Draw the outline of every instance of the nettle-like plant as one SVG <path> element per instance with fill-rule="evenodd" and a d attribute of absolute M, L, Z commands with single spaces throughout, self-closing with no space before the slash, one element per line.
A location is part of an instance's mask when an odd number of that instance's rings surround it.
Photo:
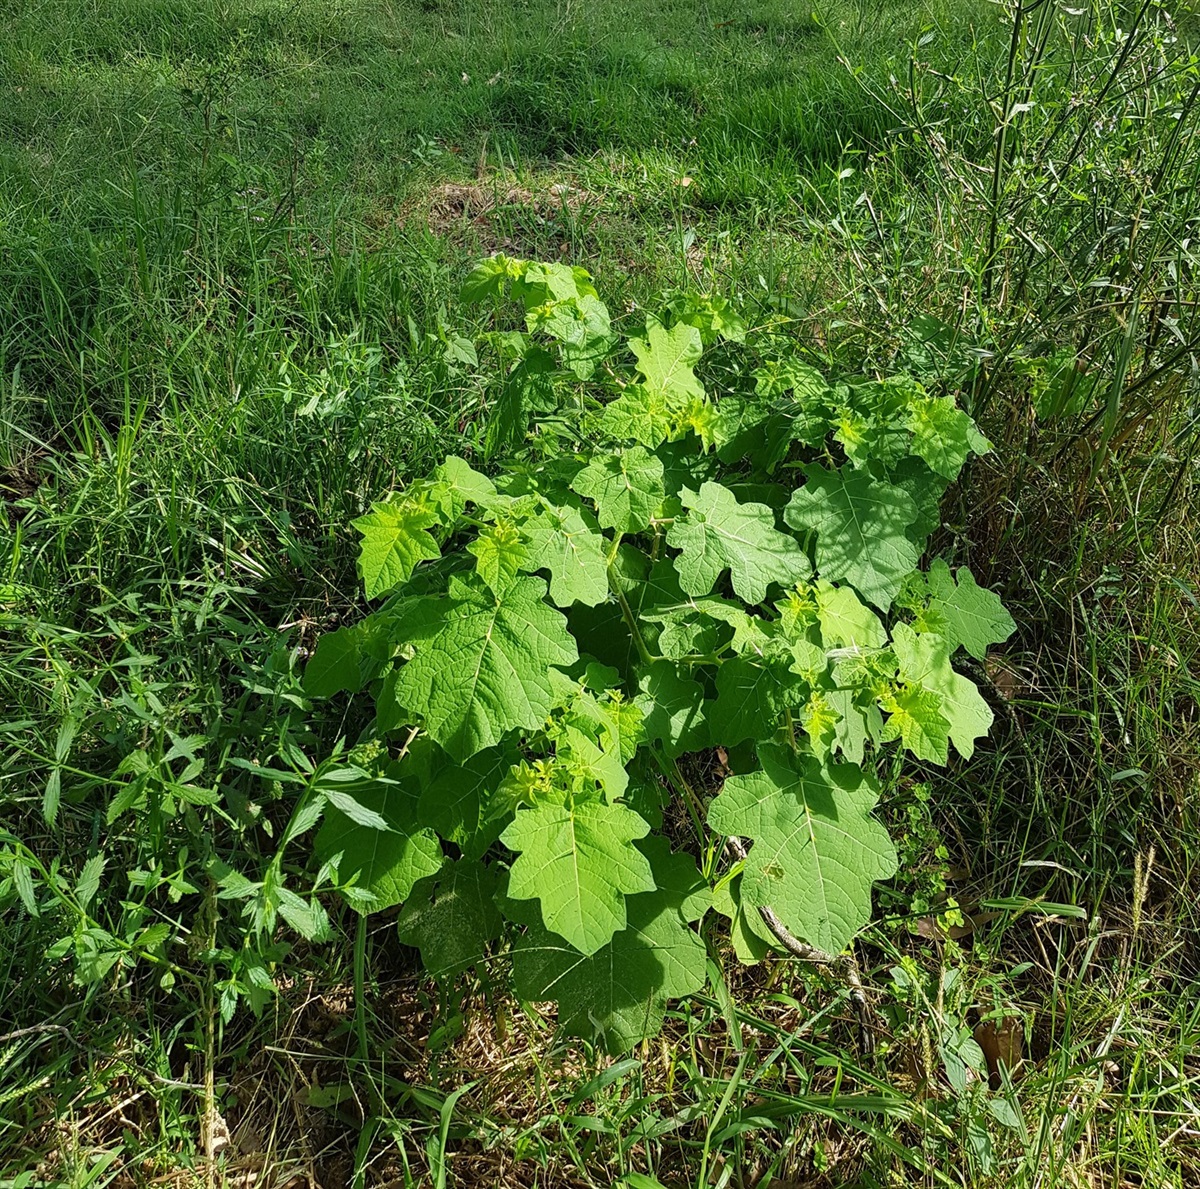
<path fill-rule="evenodd" d="M 922 761 L 945 764 L 951 747 L 968 758 L 994 717 L 976 687 L 951 664 L 960 647 L 976 658 L 1015 629 L 998 597 L 940 559 L 918 570 L 945 489 L 988 443 L 964 411 L 905 376 L 832 383 L 801 359 L 783 332 L 769 326 L 753 335 L 724 300 L 680 295 L 624 345 L 584 270 L 493 256 L 470 275 L 467 299 L 521 302 L 527 330 L 493 334 L 508 372 L 489 434 L 494 478 L 454 457 L 357 519 L 365 594 L 383 604 L 361 623 L 323 636 L 304 676 L 310 695 L 371 690 L 377 711 L 371 740 L 351 753 L 374 777 L 321 826 L 316 849 L 361 912 L 401 905 L 399 931 L 438 979 L 463 972 L 509 931 L 514 988 L 527 1001 L 557 1001 L 560 1027 L 621 1051 L 660 1029 L 667 1000 L 700 990 L 706 979 L 706 948 L 697 925 L 711 908 L 728 918 L 737 955 L 751 962 L 778 948 L 832 963 L 870 917 L 872 884 L 895 873 L 895 848 L 872 812 L 878 797 L 877 756 L 893 740 Z M 705 770 L 691 755 L 722 749 L 727 767 L 717 795 L 684 775 Z M 710 346 L 709 387 L 695 372 Z"/>

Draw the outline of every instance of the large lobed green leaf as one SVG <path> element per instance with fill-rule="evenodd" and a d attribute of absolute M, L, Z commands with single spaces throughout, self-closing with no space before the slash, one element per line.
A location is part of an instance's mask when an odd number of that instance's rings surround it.
<path fill-rule="evenodd" d="M 803 469 L 808 482 L 795 492 L 785 512 L 785 521 L 796 530 L 815 532 L 817 565 L 821 577 L 835 582 L 847 580 L 870 602 L 886 612 L 921 553 L 905 532 L 917 520 L 918 510 L 911 497 L 902 489 L 872 478 L 868 472 L 847 467 L 832 472 L 814 464 Z"/>
<path fill-rule="evenodd" d="M 734 591 L 747 603 L 758 604 L 765 598 L 768 586 L 773 582 L 785 587 L 808 578 L 812 572 L 806 557 L 794 539 L 775 528 L 774 514 L 768 506 L 755 503 L 740 504 L 729 489 L 715 482 L 704 482 L 698 494 L 685 488 L 680 497 L 689 514 L 675 521 L 667 535 L 668 543 L 682 551 L 675 564 L 681 586 L 689 595 L 709 594 L 723 570 L 729 569 Z"/>
<path fill-rule="evenodd" d="M 502 836 L 504 844 L 519 854 L 510 873 L 508 895 L 514 899 L 539 899 L 545 926 L 587 956 L 595 953 L 626 925 L 625 895 L 654 890 L 655 884 L 648 860 L 631 843 L 649 833 L 649 825 L 636 813 L 620 803 L 585 801 L 579 805 L 544 803 L 519 811 Z"/>
<path fill-rule="evenodd" d="M 415 793 L 402 784 L 392 783 L 354 791 L 354 801 L 383 823 L 384 829 L 360 824 L 338 808 L 328 808 L 313 847 L 323 861 L 335 863 L 339 882 L 354 887 L 367 896 L 366 901 L 351 900 L 360 910 L 379 911 L 406 901 L 416 881 L 437 871 L 442 863 L 442 849 L 433 831 L 418 824 Z"/>
<path fill-rule="evenodd" d="M 745 836 L 753 840 L 740 888 L 745 904 L 772 907 L 792 933 L 827 952 L 839 953 L 870 918 L 872 883 L 896 872 L 896 853 L 885 828 L 869 814 L 878 797 L 873 781 L 855 765 L 824 766 L 817 758 L 776 744 L 759 745 L 760 771 L 729 778 L 709 809 L 708 823 L 721 834 Z"/>
<path fill-rule="evenodd" d="M 511 729 L 540 727 L 553 705 L 553 687 L 547 668 L 572 664 L 579 656 L 563 616 L 544 602 L 545 582 L 536 578 L 516 578 L 498 597 L 475 575 L 451 577 L 448 596 L 428 599 L 406 622 L 415 646 L 415 656 L 400 669 L 394 688 L 400 704 L 421 717 L 431 736 L 453 757 L 461 761 L 485 748 L 497 745 Z"/>
<path fill-rule="evenodd" d="M 598 1034 L 610 1053 L 620 1053 L 660 1031 L 667 999 L 694 993 L 706 982 L 706 950 L 702 938 L 688 923 L 700 920 L 712 902 L 708 890 L 690 857 L 672 853 L 665 839 L 655 837 L 638 844 L 652 871 L 656 889 L 626 899 L 628 924 L 597 951 L 587 956 L 566 945 L 519 905 L 509 906 L 509 914 L 528 927 L 513 950 L 513 973 L 517 994 L 529 1001 L 556 1000 L 559 1010 L 559 1025 L 567 1034 L 591 1037 Z"/>

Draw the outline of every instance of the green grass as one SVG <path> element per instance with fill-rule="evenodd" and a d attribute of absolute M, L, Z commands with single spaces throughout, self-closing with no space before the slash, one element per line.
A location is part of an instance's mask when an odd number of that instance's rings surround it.
<path fill-rule="evenodd" d="M 204 1183 L 205 1085 L 234 1133 L 228 1176 L 265 1160 L 267 1184 L 311 1168 L 323 1184 L 607 1184 L 632 1171 L 675 1184 L 1195 1185 L 1197 1178 L 1196 846 L 1200 812 L 1200 586 L 1195 343 L 1196 18 L 1113 1 L 1050 29 L 1031 5 L 1013 42 L 1011 12 L 981 0 L 819 6 L 616 0 L 498 5 L 473 0 L 0 3 L 0 841 L 38 876 L 41 915 L 28 914 L 9 858 L 0 870 L 0 1186 Z M 240 937 L 239 906 L 216 898 L 204 865 L 214 857 L 259 874 L 275 857 L 291 801 L 245 767 L 327 754 L 343 722 L 299 708 L 298 667 L 321 631 L 362 611 L 349 522 L 375 497 L 454 450 L 477 454 L 497 385 L 455 345 L 483 328 L 455 295 L 471 259 L 499 249 L 584 263 L 628 325 L 666 287 L 728 292 L 754 318 L 783 312 L 817 360 L 846 371 L 909 365 L 959 384 L 998 447 L 949 505 L 943 545 L 1004 593 L 1021 630 L 990 674 L 1002 713 L 993 745 L 948 773 L 907 771 L 887 803 L 908 864 L 858 951 L 891 1031 L 877 1055 L 862 1054 L 843 986 L 785 963 L 724 974 L 673 1013 L 666 1039 L 615 1065 L 554 1035 L 552 1022 L 479 982 L 438 998 L 383 922 L 367 935 L 369 1066 L 355 1055 L 351 915 L 333 906 L 334 943 L 290 946 L 278 997 L 222 1027 L 211 945 Z M 941 1053 L 987 1014 L 1021 1020 L 1024 1059 L 1005 1122 L 948 1085 Z M 178 785 L 221 788 L 222 804 L 107 818 L 129 754 L 148 756 L 160 807 Z M 49 948 L 63 936 L 78 953 L 134 953 L 85 987 Z M 948 895 L 977 927 L 954 942 L 916 936 L 913 921 L 949 912 Z M 97 852 L 108 857 L 98 890 L 83 904 L 75 879 Z M 315 872 L 295 846 L 281 868 L 298 890 Z M 1040 418 L 1069 371 L 1079 405 Z M 929 981 L 902 993 L 889 972 L 904 960 Z M 140 940 L 158 922 L 181 938 L 165 951 Z M 1032 102 L 998 137 L 996 113 Z"/>

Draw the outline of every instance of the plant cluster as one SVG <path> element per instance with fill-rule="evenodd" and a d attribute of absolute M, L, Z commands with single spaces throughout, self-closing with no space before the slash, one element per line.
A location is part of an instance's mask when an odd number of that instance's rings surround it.
<path fill-rule="evenodd" d="M 509 932 L 515 991 L 527 1001 L 557 1000 L 561 1027 L 622 1050 L 659 1030 L 667 1001 L 702 988 L 707 951 L 695 926 L 711 909 L 728 918 L 738 956 L 753 962 L 790 937 L 830 961 L 870 918 L 872 883 L 895 873 L 895 848 L 872 811 L 880 792 L 872 758 L 893 741 L 925 763 L 970 756 L 993 716 L 977 688 L 951 664 L 960 648 L 978 659 L 1015 628 L 998 597 L 940 559 L 918 569 L 946 487 L 988 442 L 951 396 L 931 394 L 907 375 L 828 381 L 774 324 L 751 330 L 724 299 L 676 294 L 638 336 L 622 342 L 587 272 L 570 266 L 494 257 L 477 266 L 464 288 L 467 301 L 519 302 L 525 327 L 490 335 L 504 362 L 504 383 L 489 436 L 492 477 L 452 455 L 429 476 L 383 498 L 356 522 L 365 594 L 382 605 L 358 624 L 323 635 L 303 679 L 309 696 L 371 692 L 374 726 L 349 754 L 348 791 L 326 800 L 315 850 L 361 913 L 402 905 L 398 930 L 438 979 L 462 972 Z M 719 747 L 730 770 L 716 795 L 685 777 L 682 756 Z"/>

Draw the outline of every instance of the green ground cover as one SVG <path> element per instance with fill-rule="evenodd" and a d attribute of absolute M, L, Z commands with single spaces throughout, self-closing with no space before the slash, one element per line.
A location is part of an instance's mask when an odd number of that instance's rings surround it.
<path fill-rule="evenodd" d="M 785 3 L 250 0 L 159 1 L 0 3 L 0 1185 L 298 1184 L 745 1185 L 1195 1185 L 1200 1001 L 1195 994 L 1200 695 L 1195 246 L 1200 31 L 1187 4 L 1080 2 Z M 930 389 L 954 392 L 996 445 L 949 492 L 932 548 L 1002 594 L 1018 633 L 974 672 L 998 718 L 991 740 L 947 768 L 885 765 L 883 809 L 902 860 L 854 947 L 879 1025 L 866 1045 L 844 981 L 784 959 L 739 968 L 723 925 L 707 918 L 708 985 L 668 1010 L 666 1033 L 615 1062 L 507 993 L 506 958 L 439 988 L 382 913 L 362 932 L 304 841 L 283 845 L 306 763 L 328 756 L 363 706 L 307 698 L 300 677 L 321 635 L 366 613 L 351 520 L 453 452 L 487 470 L 488 428 L 504 393 L 485 311 L 458 300 L 471 264 L 494 251 L 586 266 L 623 335 L 638 334 L 667 291 L 726 295 L 753 328 L 771 324 L 825 375 L 916 374 Z M 224 894 L 221 863 L 262 884 L 244 899 Z M 720 783 L 721 756 L 706 752 L 692 776 Z M 980 1047 L 992 1085 L 963 1073 Z"/>

